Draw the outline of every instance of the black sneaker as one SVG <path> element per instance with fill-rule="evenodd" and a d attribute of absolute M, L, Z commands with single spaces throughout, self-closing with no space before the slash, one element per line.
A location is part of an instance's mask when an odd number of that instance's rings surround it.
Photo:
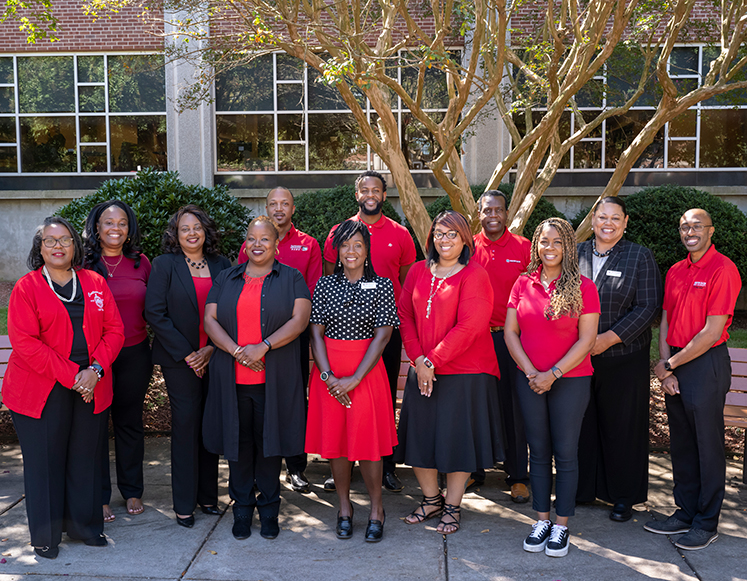
<path fill-rule="evenodd" d="M 690 524 L 684 522 L 673 516 L 671 516 L 663 521 L 648 521 L 643 528 L 648 531 L 657 534 L 669 535 L 674 534 L 687 533 L 690 529 Z"/>
<path fill-rule="evenodd" d="M 541 552 L 544 550 L 549 538 L 551 529 L 553 528 L 552 522 L 548 520 L 538 520 L 533 526 L 531 532 L 524 541 L 523 546 L 524 550 L 530 552 Z"/>
<path fill-rule="evenodd" d="M 691 528 L 688 532 L 681 537 L 674 543 L 676 547 L 685 550 L 695 550 L 702 549 L 718 539 L 718 533 L 715 531 L 708 531 L 696 528 Z"/>
<path fill-rule="evenodd" d="M 545 555 L 553 557 L 562 557 L 567 555 L 569 548 L 569 532 L 567 527 L 558 525 L 553 525 L 545 547 Z"/>

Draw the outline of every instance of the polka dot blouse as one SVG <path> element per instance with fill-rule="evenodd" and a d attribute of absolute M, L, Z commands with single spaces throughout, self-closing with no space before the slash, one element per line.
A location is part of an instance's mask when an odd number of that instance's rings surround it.
<path fill-rule="evenodd" d="M 375 328 L 386 326 L 399 326 L 392 282 L 388 278 L 376 277 L 371 281 L 360 280 L 351 284 L 343 274 L 339 273 L 321 278 L 314 291 L 310 323 L 325 326 L 325 336 L 338 340 L 361 340 L 373 338 Z"/>

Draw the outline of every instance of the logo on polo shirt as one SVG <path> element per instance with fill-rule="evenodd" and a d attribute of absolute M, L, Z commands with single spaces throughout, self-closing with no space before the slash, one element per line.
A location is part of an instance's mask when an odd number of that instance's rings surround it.
<path fill-rule="evenodd" d="M 102 297 L 102 293 L 99 291 L 92 291 L 88 293 L 89 300 L 95 304 L 99 311 L 104 311 L 104 301 Z"/>
<path fill-rule="evenodd" d="M 508 263 L 521 263 L 521 261 L 519 260 L 511 259 L 507 258 L 506 261 Z"/>
<path fill-rule="evenodd" d="M 707 283 L 703 281 L 694 281 L 693 286 L 698 287 L 705 288 L 707 285 Z"/>
<path fill-rule="evenodd" d="M 290 248 L 291 251 L 302 251 L 304 252 L 309 250 L 309 247 L 304 245 L 291 245 Z"/>

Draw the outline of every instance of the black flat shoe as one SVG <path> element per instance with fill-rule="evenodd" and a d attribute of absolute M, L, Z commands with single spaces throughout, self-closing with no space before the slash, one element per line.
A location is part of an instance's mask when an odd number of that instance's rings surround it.
<path fill-rule="evenodd" d="M 261 527 L 260 534 L 263 538 L 268 539 L 274 539 L 278 536 L 279 532 L 279 525 L 277 517 L 265 517 L 260 519 L 261 523 Z"/>
<path fill-rule="evenodd" d="M 254 506 L 248 507 L 237 506 L 235 504 L 233 508 L 234 522 L 232 529 L 233 536 L 238 540 L 243 540 L 251 536 L 251 527 L 254 510 Z"/>
<path fill-rule="evenodd" d="M 194 515 L 189 516 L 184 518 L 177 516 L 176 517 L 177 524 L 183 527 L 188 528 L 193 528 L 195 521 Z"/>
<path fill-rule="evenodd" d="M 200 505 L 201 509 L 204 514 L 213 515 L 219 515 L 222 513 L 221 512 L 217 505 L 206 506 L 204 505 Z"/>
<path fill-rule="evenodd" d="M 310 492 L 310 485 L 307 478 L 303 472 L 286 472 L 286 480 L 291 486 L 294 491 L 304 494 Z"/>
<path fill-rule="evenodd" d="M 83 541 L 85 545 L 90 546 L 102 547 L 108 545 L 108 541 L 104 535 L 99 535 L 88 539 L 86 539 Z"/>
<path fill-rule="evenodd" d="M 59 553 L 59 549 L 56 545 L 55 547 L 35 547 L 34 550 L 37 555 L 44 558 L 49 559 L 56 559 Z"/>
<path fill-rule="evenodd" d="M 625 522 L 631 519 L 632 515 L 632 509 L 623 503 L 616 503 L 613 507 L 609 515 L 609 519 L 617 522 Z"/>
<path fill-rule="evenodd" d="M 351 539 L 353 532 L 353 507 L 351 503 L 351 516 L 347 517 L 342 517 L 338 511 L 336 530 L 336 535 L 338 539 Z"/>
<path fill-rule="evenodd" d="M 378 542 L 382 540 L 383 536 L 383 532 L 385 520 L 385 512 L 384 515 L 384 520 L 382 521 L 370 519 L 368 523 L 365 534 L 365 542 Z"/>
<path fill-rule="evenodd" d="M 394 471 L 383 474 L 382 484 L 388 491 L 397 493 L 402 491 L 404 487 L 402 483 Z"/>

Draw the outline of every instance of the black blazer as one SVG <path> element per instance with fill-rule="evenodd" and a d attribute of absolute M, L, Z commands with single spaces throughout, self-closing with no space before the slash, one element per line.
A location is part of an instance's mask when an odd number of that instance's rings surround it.
<path fill-rule="evenodd" d="M 187 367 L 184 358 L 199 348 L 199 313 L 193 280 L 183 254 L 164 254 L 154 259 L 145 298 L 145 317 L 155 334 L 152 356 L 153 363 L 169 367 Z M 207 262 L 213 281 L 221 271 L 231 266 L 230 261 L 223 256 L 211 257 L 207 256 Z"/>
<path fill-rule="evenodd" d="M 594 281 L 599 294 L 601 309 L 598 328 L 600 334 L 611 329 L 620 337 L 622 343 L 614 345 L 598 356 L 609 357 L 632 353 L 644 348 L 648 349 L 651 341 L 651 325 L 659 312 L 662 304 L 663 297 L 660 273 L 652 252 L 647 248 L 626 240 L 620 240 L 615 246 Z M 593 257 L 591 240 L 578 244 L 578 251 L 580 274 L 592 279 L 593 274 Z"/>

